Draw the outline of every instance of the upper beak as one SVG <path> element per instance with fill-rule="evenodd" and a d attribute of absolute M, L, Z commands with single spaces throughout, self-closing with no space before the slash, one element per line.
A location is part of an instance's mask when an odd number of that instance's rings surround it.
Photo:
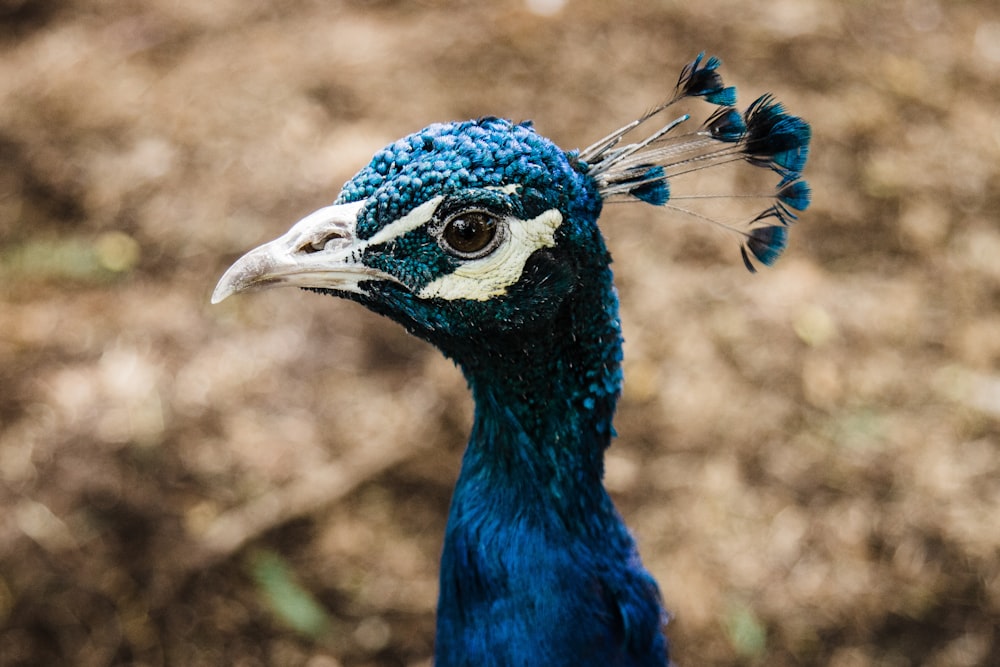
<path fill-rule="evenodd" d="M 359 284 L 366 280 L 396 280 L 392 276 L 364 265 L 360 257 L 364 243 L 358 240 L 356 233 L 357 217 L 365 202 L 329 206 L 318 210 L 299 221 L 280 237 L 248 252 L 235 262 L 222 276 L 213 293 L 211 302 L 215 304 L 236 293 L 281 286 L 327 288 L 350 292 L 362 292 Z"/>

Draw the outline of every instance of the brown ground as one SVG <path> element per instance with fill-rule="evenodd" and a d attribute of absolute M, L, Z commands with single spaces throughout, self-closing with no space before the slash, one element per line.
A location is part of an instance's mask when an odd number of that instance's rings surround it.
<path fill-rule="evenodd" d="M 1000 200 L 1000 6 L 994 2 L 793 0 L 626 3 L 572 0 L 554 17 L 531 12 L 527 3 L 204 0 L 0 0 L 0 665 L 428 665 L 432 647 L 437 553 L 472 407 L 459 373 L 433 350 L 354 305 L 286 289 L 207 305 L 213 285 L 230 260 L 323 203 L 383 144 L 433 121 L 492 115 L 527 118 L 564 147 L 584 145 L 659 100 L 685 62 L 701 49 L 721 55 L 745 102 L 769 89 L 814 124 L 814 152 L 807 174 L 817 193 L 782 263 L 750 278 L 725 236 L 646 206 L 613 207 L 602 221 L 617 263 L 627 341 L 627 384 L 607 478 L 674 615 L 669 631 L 680 665 L 1000 665 Z"/>

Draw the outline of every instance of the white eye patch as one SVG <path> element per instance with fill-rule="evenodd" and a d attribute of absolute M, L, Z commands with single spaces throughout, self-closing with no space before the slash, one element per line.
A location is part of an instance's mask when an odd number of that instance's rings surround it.
<path fill-rule="evenodd" d="M 530 220 L 508 218 L 504 223 L 507 227 L 500 245 L 489 255 L 464 262 L 451 273 L 434 280 L 421 289 L 417 296 L 421 298 L 439 298 L 447 300 L 464 299 L 482 301 L 505 294 L 508 288 L 519 280 L 529 257 L 540 248 L 555 246 L 555 233 L 564 219 L 559 209 L 551 209 Z"/>
<path fill-rule="evenodd" d="M 494 251 L 483 257 L 464 261 L 452 273 L 433 280 L 416 294 L 420 299 L 439 298 L 447 300 L 464 299 L 482 301 L 505 294 L 508 288 L 519 280 L 528 258 L 538 249 L 555 246 L 555 233 L 564 219 L 559 209 L 551 209 L 530 220 L 508 218 L 502 222 L 506 227 L 503 233 L 503 239 Z M 400 218 L 385 226 L 368 239 L 358 244 L 355 251 L 390 242 L 430 222 L 444 197 L 437 196 L 416 207 Z M 506 186 L 512 189 L 517 186 Z"/>

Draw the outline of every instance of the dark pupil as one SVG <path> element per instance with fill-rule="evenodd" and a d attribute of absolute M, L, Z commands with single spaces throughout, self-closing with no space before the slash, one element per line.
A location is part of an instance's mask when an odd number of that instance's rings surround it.
<path fill-rule="evenodd" d="M 451 220 L 444 230 L 444 240 L 455 250 L 462 253 L 473 253 L 483 249 L 489 244 L 496 234 L 496 221 L 491 216 L 477 212 L 470 212 Z"/>

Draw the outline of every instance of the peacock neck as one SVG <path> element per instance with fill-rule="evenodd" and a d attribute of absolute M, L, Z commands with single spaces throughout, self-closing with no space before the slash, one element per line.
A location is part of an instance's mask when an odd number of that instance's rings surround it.
<path fill-rule="evenodd" d="M 436 667 L 538 664 L 581 667 L 595 665 L 664 666 L 667 652 L 661 630 L 663 618 L 657 585 L 642 567 L 634 543 L 602 485 L 603 455 L 613 434 L 611 423 L 621 384 L 621 335 L 610 272 L 605 265 L 567 299 L 547 335 L 520 333 L 477 356 L 477 363 L 461 363 L 475 398 L 475 420 L 451 507 L 442 558 L 435 661 Z"/>
<path fill-rule="evenodd" d="M 462 471 L 462 477 L 489 475 L 492 489 L 508 486 L 520 503 L 534 501 L 554 510 L 572 513 L 588 512 L 606 500 L 602 484 L 604 452 L 613 434 L 612 421 L 621 386 L 621 335 L 617 300 L 607 266 L 589 273 L 588 284 L 578 286 L 574 294 L 563 303 L 555 319 L 533 331 L 522 331 L 490 340 L 488 350 L 479 349 L 472 362 L 460 361 L 475 400 L 475 419 Z"/>

